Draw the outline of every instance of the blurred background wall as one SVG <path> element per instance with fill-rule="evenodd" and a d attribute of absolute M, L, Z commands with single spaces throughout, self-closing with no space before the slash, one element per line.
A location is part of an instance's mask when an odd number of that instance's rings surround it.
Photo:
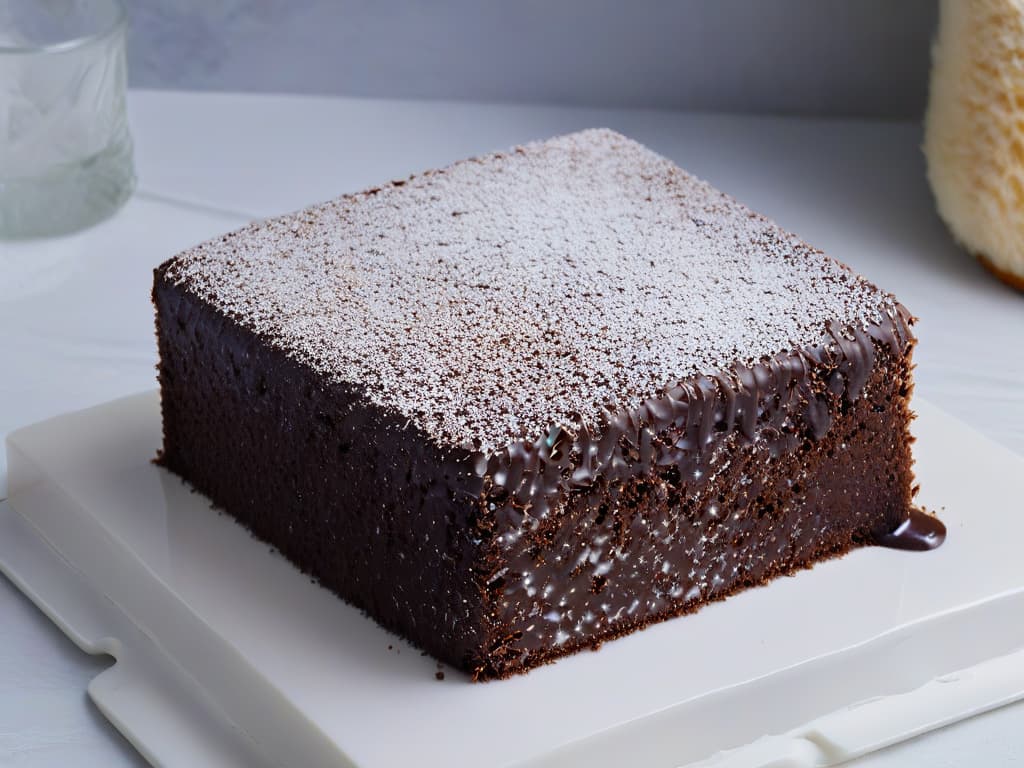
<path fill-rule="evenodd" d="M 921 116 L 924 107 L 930 43 L 938 13 L 933 0 L 215 0 L 126 0 L 131 14 L 130 73 L 136 87 L 312 93 L 392 97 L 443 98 L 793 114 L 855 115 L 901 118 Z"/>

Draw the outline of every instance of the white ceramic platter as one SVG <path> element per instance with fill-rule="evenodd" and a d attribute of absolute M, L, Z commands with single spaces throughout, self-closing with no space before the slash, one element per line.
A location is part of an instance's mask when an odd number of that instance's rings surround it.
<path fill-rule="evenodd" d="M 452 669 L 437 681 L 436 664 L 306 578 L 172 476 L 149 463 L 161 443 L 157 393 L 149 392 L 25 428 L 8 437 L 10 499 L 0 510 L 0 567 L 85 650 L 113 654 L 118 662 L 94 680 L 89 692 L 108 717 L 152 760 L 169 765 L 454 766 L 566 764 L 672 766 L 702 760 L 724 764 L 826 765 L 1024 696 L 1024 511 L 1018 490 L 1024 461 L 919 399 L 915 449 L 923 505 L 938 511 L 950 530 L 945 546 L 924 554 L 868 548 L 612 643 L 507 681 L 476 685 Z M 711 755 L 753 743 L 741 753 Z"/>

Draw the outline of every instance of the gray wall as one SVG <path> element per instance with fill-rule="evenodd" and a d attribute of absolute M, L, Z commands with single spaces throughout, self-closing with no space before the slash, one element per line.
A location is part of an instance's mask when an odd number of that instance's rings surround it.
<path fill-rule="evenodd" d="M 936 0 L 434 0 L 127 0 L 131 14 L 130 69 L 132 84 L 142 87 L 345 94 L 350 95 L 495 100 L 782 113 L 916 117 L 924 111 L 930 40 L 936 20 Z"/>

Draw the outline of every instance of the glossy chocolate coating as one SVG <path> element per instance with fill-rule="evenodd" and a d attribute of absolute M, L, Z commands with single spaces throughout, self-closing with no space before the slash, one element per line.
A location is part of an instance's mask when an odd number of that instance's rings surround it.
<path fill-rule="evenodd" d="M 482 678 L 498 677 L 661 620 L 866 542 L 905 540 L 886 536 L 906 518 L 910 507 L 910 456 L 905 434 L 909 388 L 910 318 L 902 308 L 888 323 L 843 335 L 830 328 L 830 339 L 817 347 L 785 353 L 753 366 L 693 379 L 630 411 L 610 412 L 599 429 L 578 425 L 552 430 L 540 440 L 490 457 L 484 479 L 487 510 L 482 512 L 492 565 L 486 597 L 497 625 L 489 653 L 473 671 Z"/>
<path fill-rule="evenodd" d="M 945 525 L 936 517 L 913 507 L 909 512 L 907 518 L 895 529 L 876 537 L 874 543 L 888 548 L 913 551 L 925 551 L 937 548 L 945 541 L 947 532 Z"/>
<path fill-rule="evenodd" d="M 159 279 L 154 292 L 159 311 L 165 443 L 162 461 L 330 589 L 431 653 L 480 679 L 505 676 L 681 613 L 855 546 L 886 538 L 905 519 L 911 502 L 906 400 L 909 393 L 909 317 L 902 311 L 880 326 L 768 360 L 685 382 L 629 411 L 609 412 L 601 425 L 574 424 L 553 428 L 538 441 L 518 443 L 492 455 L 439 446 L 395 416 L 369 405 L 353 389 L 329 383 L 186 292 Z M 842 505 L 858 495 L 857 510 Z"/>
<path fill-rule="evenodd" d="M 250 227 L 197 247 L 159 267 L 154 280 L 164 431 L 162 462 L 331 590 L 430 653 L 480 679 L 500 678 L 606 641 L 867 543 L 936 543 L 911 517 L 913 479 L 910 454 L 911 316 L 894 298 L 734 201 L 622 136 L 596 130 L 465 163 Z"/>

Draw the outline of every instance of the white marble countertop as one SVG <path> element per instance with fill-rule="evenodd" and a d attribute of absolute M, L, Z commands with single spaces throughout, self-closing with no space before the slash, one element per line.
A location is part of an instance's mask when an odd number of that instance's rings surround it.
<path fill-rule="evenodd" d="M 472 154 L 583 127 L 606 125 L 638 138 L 891 289 L 919 316 L 918 392 L 1004 445 L 1024 454 L 1024 297 L 996 283 L 956 247 L 935 215 L 924 177 L 917 124 L 689 115 L 680 113 L 218 94 L 131 92 L 129 101 L 140 181 L 138 193 L 115 218 L 77 236 L 0 246 L 0 436 L 23 424 L 154 386 L 155 348 L 148 292 L 152 267 L 182 248 L 245 222 Z M 85 685 L 107 662 L 83 655 L 5 580 L 0 578 L 0 764 L 20 766 L 118 766 L 144 763 L 86 699 Z M 858 765 L 1010 765 L 1024 757 L 1023 703 L 950 727 L 865 758 Z M 0 499 L 5 489 L 5 459 L 0 457 Z"/>

